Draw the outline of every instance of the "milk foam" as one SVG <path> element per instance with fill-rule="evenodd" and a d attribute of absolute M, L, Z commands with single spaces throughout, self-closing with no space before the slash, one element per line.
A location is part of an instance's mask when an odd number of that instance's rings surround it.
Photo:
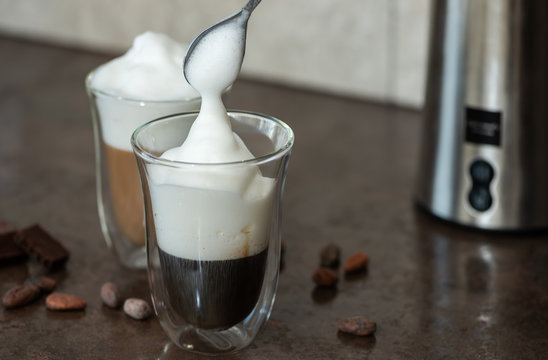
<path fill-rule="evenodd" d="M 273 198 L 273 179 L 261 177 L 254 180 L 245 195 L 237 192 L 209 189 L 178 184 L 165 183 L 150 185 L 157 236 L 160 248 L 171 255 L 194 260 L 224 260 L 240 258 L 257 254 L 266 248 L 270 228 L 271 210 Z"/>
<path fill-rule="evenodd" d="M 180 112 L 198 110 L 200 101 L 199 95 L 187 82 L 182 75 L 181 64 L 186 53 L 186 47 L 163 34 L 151 32 L 145 32 L 134 39 L 132 47 L 123 55 L 99 67 L 94 74 L 90 84 L 93 89 L 109 95 L 97 94 L 96 100 L 99 113 L 104 141 L 112 146 L 125 151 L 131 151 L 130 139 L 131 135 L 136 128 L 146 122 L 162 116 Z"/>
<path fill-rule="evenodd" d="M 222 91 L 236 80 L 241 66 L 245 45 L 245 30 L 238 24 L 224 26 L 209 34 L 193 52 L 189 67 L 185 69 L 188 82 L 203 96 L 200 112 L 183 144 L 164 153 L 161 158 L 175 161 L 191 163 L 203 163 L 194 166 L 181 164 L 177 169 L 152 165 L 149 169 L 151 196 L 159 246 L 166 252 L 179 257 L 197 260 L 225 260 L 254 255 L 264 250 L 268 243 L 275 183 L 274 179 L 263 177 L 258 167 L 246 164 L 236 165 L 214 165 L 220 163 L 235 162 L 254 158 L 241 139 L 232 131 L 227 111 L 221 99 Z"/>
<path fill-rule="evenodd" d="M 186 46 L 175 41 L 166 35 L 149 31 L 137 36 L 134 40 L 131 48 L 123 55 L 110 61 L 99 68 L 96 73 L 92 82 L 93 87 L 114 95 L 132 99 L 154 101 L 181 100 L 200 96 L 181 76 L 181 64 L 186 53 Z"/>

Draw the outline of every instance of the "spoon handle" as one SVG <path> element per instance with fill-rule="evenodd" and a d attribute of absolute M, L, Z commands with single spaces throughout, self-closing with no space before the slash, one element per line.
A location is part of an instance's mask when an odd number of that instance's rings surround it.
<path fill-rule="evenodd" d="M 248 12 L 248 14 L 252 14 L 251 13 L 261 1 L 262 0 L 249 0 L 242 10 L 245 12 Z"/>

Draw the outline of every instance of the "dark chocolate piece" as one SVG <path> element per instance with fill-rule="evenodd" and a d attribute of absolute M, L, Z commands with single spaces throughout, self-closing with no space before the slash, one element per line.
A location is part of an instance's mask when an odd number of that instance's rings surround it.
<path fill-rule="evenodd" d="M 9 231 L 11 232 L 0 233 L 0 266 L 19 263 L 23 262 L 27 260 L 28 256 L 24 250 L 16 244 L 15 239 L 17 235 L 16 231 Z"/>
<path fill-rule="evenodd" d="M 26 252 L 46 268 L 51 271 L 59 268 L 63 266 L 69 257 L 69 251 L 64 247 L 40 226 L 36 224 L 18 232 L 15 240 Z"/>

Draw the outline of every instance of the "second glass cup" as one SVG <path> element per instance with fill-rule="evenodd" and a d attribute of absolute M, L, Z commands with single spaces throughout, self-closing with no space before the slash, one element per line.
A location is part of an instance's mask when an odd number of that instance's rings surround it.
<path fill-rule="evenodd" d="M 143 200 L 140 182 L 135 159 L 130 142 L 131 135 L 137 127 L 155 118 L 178 113 L 198 110 L 201 103 L 200 97 L 168 101 L 153 101 L 125 98 L 102 91 L 92 86 L 95 70 L 86 77 L 86 86 L 91 107 L 95 141 L 96 161 L 96 182 L 99 219 L 103 235 L 108 246 L 113 249 L 117 257 L 125 267 L 146 269 L 145 228 Z"/>
<path fill-rule="evenodd" d="M 199 353 L 216 354 L 234 351 L 249 345 L 268 318 L 272 309 L 278 280 L 280 253 L 281 202 L 287 167 L 293 142 L 293 133 L 289 127 L 277 119 L 259 114 L 238 111 L 229 113 L 232 128 L 255 157 L 249 160 L 216 164 L 190 163 L 166 160 L 160 157 L 162 153 L 183 143 L 198 113 L 188 113 L 165 117 L 146 124 L 136 130 L 132 138 L 132 144 L 138 163 L 144 195 L 146 216 L 148 271 L 153 304 L 162 326 L 172 341 L 182 348 Z"/>

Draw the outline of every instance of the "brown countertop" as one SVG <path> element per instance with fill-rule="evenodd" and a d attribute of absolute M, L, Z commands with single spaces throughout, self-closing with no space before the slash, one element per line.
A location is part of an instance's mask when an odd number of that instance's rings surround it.
<path fill-rule="evenodd" d="M 230 108 L 251 110 L 277 116 L 294 128 L 296 139 L 285 190 L 283 239 L 287 249 L 272 318 L 250 347 L 228 359 L 543 359 L 548 356 L 548 235 L 497 235 L 473 232 L 441 223 L 415 209 L 411 197 L 417 152 L 420 113 L 412 111 L 242 80 L 235 85 L 227 101 Z M 104 56 L 0 37 L 0 218 L 22 228 L 37 221 L 72 251 L 66 269 L 50 275 L 58 281 L 57 290 L 82 296 L 88 304 L 84 312 L 50 312 L 44 307 L 44 298 L 21 309 L 0 309 L 0 359 L 198 359 L 171 345 L 156 319 L 140 322 L 129 319 L 122 311 L 105 308 L 98 297 L 101 284 L 109 279 L 118 283 L 124 295 L 148 297 L 147 273 L 127 270 L 118 265 L 102 240 L 96 208 L 92 129 L 84 82 L 86 73 L 108 59 Z M 333 240 L 343 248 L 343 257 L 361 249 L 372 257 L 368 273 L 349 278 L 342 277 L 336 291 L 315 288 L 310 276 L 318 264 L 319 249 Z M 362 314 L 377 322 L 378 329 L 374 337 L 359 338 L 338 333 L 334 323 L 340 317 Z M 42 269 L 30 262 L 0 268 L 0 294 Z"/>

